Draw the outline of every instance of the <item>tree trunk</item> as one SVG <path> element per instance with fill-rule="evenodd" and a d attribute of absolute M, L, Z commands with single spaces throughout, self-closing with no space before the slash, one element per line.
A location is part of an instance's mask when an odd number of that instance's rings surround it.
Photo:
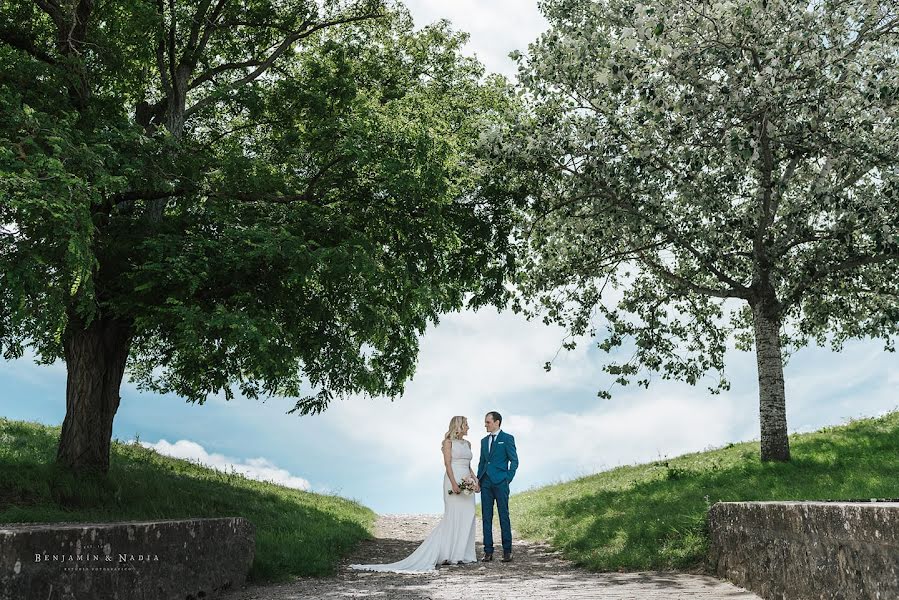
<path fill-rule="evenodd" d="M 131 328 L 129 323 L 99 315 L 86 327 L 81 319 L 72 315 L 65 331 L 64 352 L 67 367 L 66 410 L 57 453 L 57 463 L 76 472 L 93 471 L 104 474 L 108 472 L 113 420 L 120 402 L 119 392 L 130 347 Z"/>
<path fill-rule="evenodd" d="M 759 387 L 761 442 L 761 461 L 790 461 L 790 455 L 786 416 L 783 366 L 780 339 L 780 318 L 762 303 L 752 305 L 754 325 Z"/>

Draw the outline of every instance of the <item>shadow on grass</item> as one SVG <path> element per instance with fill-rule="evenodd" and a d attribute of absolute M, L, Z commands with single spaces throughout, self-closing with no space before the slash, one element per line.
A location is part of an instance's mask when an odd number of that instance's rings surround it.
<path fill-rule="evenodd" d="M 371 537 L 369 530 L 376 516 L 370 509 L 345 498 L 312 493 L 245 478 L 241 474 L 216 471 L 188 461 L 163 456 L 138 444 L 113 443 L 109 476 L 74 476 L 54 464 L 59 428 L 50 428 L 0 419 L 0 522 L 98 522 L 208 517 L 243 516 L 256 527 L 256 553 L 249 577 L 257 581 L 286 581 L 297 575 L 328 575 L 335 571 L 337 561 L 363 540 Z"/>
<path fill-rule="evenodd" d="M 617 475 L 617 484 L 604 489 L 605 473 L 579 480 L 567 493 L 561 492 L 568 484 L 561 484 L 558 490 L 537 490 L 534 504 L 523 504 L 530 523 L 528 529 L 550 533 L 550 541 L 575 563 L 596 570 L 678 568 L 701 570 L 708 550 L 707 510 L 716 501 L 791 500 L 844 500 L 897 497 L 899 474 L 899 414 L 895 413 L 876 420 L 856 422 L 848 426 L 794 437 L 791 444 L 793 459 L 787 463 L 761 463 L 758 458 L 758 443 L 751 443 L 622 470 Z M 625 473 L 632 478 L 621 486 Z"/>

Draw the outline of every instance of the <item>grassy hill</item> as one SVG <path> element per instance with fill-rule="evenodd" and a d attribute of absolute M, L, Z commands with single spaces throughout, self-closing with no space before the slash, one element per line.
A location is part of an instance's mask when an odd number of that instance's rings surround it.
<path fill-rule="evenodd" d="M 709 506 L 718 501 L 763 500 L 832 500 L 899 498 L 899 411 L 878 418 L 854 421 L 847 425 L 791 436 L 791 463 L 760 463 L 758 442 L 731 444 L 727 447 L 637 466 L 629 466 L 515 494 L 509 499 L 514 528 L 525 538 L 548 540 L 568 558 L 591 570 L 681 569 L 700 570 L 707 552 L 706 514 Z"/>
<path fill-rule="evenodd" d="M 53 466 L 60 428 L 0 418 L 0 522 L 11 523 L 22 522 L 99 521 L 229 516 L 244 516 L 256 526 L 256 555 L 249 577 L 257 581 L 287 580 L 295 575 L 324 575 L 333 572 L 337 558 L 345 554 L 361 539 L 368 538 L 376 513 L 360 504 L 340 497 L 306 492 L 249 479 L 237 473 L 224 473 L 183 460 L 167 457 L 137 444 L 112 443 L 109 478 L 91 481 L 76 481 Z"/>

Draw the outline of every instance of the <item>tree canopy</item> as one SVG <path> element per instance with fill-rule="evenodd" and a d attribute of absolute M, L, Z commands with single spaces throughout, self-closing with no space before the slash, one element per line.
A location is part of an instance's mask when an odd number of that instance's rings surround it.
<path fill-rule="evenodd" d="M 475 198 L 481 159 L 477 153 L 477 132 L 510 101 L 507 84 L 460 51 L 466 37 L 443 21 L 416 30 L 405 8 L 377 2 L 182 1 L 16 0 L 0 7 L 0 343 L 5 358 L 19 357 L 30 345 L 41 361 L 67 360 L 70 378 L 88 354 L 101 373 L 123 352 L 130 377 L 142 387 L 202 402 L 210 393 L 295 396 L 300 414 L 323 411 L 334 396 L 355 393 L 396 396 L 414 371 L 419 335 L 443 313 L 496 300 L 504 294 L 508 232 L 504 209 Z M 118 404 L 118 382 L 115 386 L 112 415 Z"/>
<path fill-rule="evenodd" d="M 509 190 L 526 191 L 531 201 L 517 228 L 523 265 L 518 304 L 579 334 L 600 335 L 599 347 L 608 352 L 626 345 L 628 359 L 610 360 L 603 368 L 620 382 L 648 386 L 653 373 L 695 384 L 711 370 L 719 374 L 711 392 L 729 388 L 723 370 L 728 340 L 747 351 L 755 345 L 759 363 L 763 458 L 788 459 L 781 362 L 810 340 L 839 350 L 847 338 L 880 337 L 891 352 L 899 329 L 899 67 L 899 15 L 895 2 L 827 0 L 799 3 L 782 0 L 653 0 L 641 3 L 623 0 L 548 0 L 540 4 L 551 26 L 519 61 L 519 75 L 529 114 L 485 134 Z M 594 315 L 602 316 L 606 334 L 598 333 Z"/>

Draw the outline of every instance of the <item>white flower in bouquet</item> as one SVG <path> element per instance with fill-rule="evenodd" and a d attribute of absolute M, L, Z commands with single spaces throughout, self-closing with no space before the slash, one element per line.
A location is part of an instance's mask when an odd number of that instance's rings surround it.
<path fill-rule="evenodd" d="M 457 483 L 460 489 L 460 494 L 470 495 L 475 492 L 475 483 L 473 479 L 469 476 L 464 478 Z M 456 493 L 451 489 L 447 491 L 450 494 Z"/>

